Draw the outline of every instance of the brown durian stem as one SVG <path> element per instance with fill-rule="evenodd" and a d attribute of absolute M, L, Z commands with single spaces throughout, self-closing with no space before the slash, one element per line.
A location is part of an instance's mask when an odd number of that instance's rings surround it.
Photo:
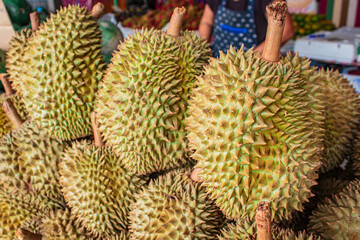
<path fill-rule="evenodd" d="M 9 75 L 7 74 L 0 74 L 0 79 L 4 87 L 6 95 L 9 96 L 15 94 L 15 92 L 12 88 L 9 80 Z"/>
<path fill-rule="evenodd" d="M 20 239 L 21 240 L 41 240 L 42 238 L 42 236 L 38 234 L 31 233 L 30 231 L 20 228 L 16 231 L 16 237 Z"/>
<path fill-rule="evenodd" d="M 40 26 L 40 13 L 36 11 L 37 12 L 34 12 L 30 13 L 30 17 L 32 29 L 34 32 L 38 30 Z"/>
<path fill-rule="evenodd" d="M 175 8 L 171 17 L 167 33 L 168 34 L 175 37 L 179 36 L 181 31 L 184 17 L 186 10 L 183 6 L 180 8 Z"/>
<path fill-rule="evenodd" d="M 260 202 L 257 206 L 256 216 L 257 236 L 257 240 L 272 240 L 271 225 L 271 215 L 270 204 L 267 202 Z"/>
<path fill-rule="evenodd" d="M 101 136 L 101 135 L 100 131 L 98 127 L 98 123 L 96 117 L 96 113 L 94 112 L 92 112 L 91 115 L 90 114 L 93 129 L 95 144 L 95 146 L 100 147 L 105 145 Z"/>
<path fill-rule="evenodd" d="M 262 58 L 267 61 L 272 62 L 278 62 L 280 57 L 280 52 L 283 30 L 284 30 L 285 20 L 288 8 L 286 2 L 283 0 L 279 0 L 270 4 L 266 9 L 268 24 L 267 32 L 266 36 L 264 49 L 262 54 Z"/>
<path fill-rule="evenodd" d="M 9 118 L 14 126 L 15 130 L 16 129 L 20 128 L 23 123 L 23 122 L 17 111 L 14 106 L 10 100 L 11 99 L 5 99 L 2 104 L 4 110 L 6 114 Z"/>
<path fill-rule="evenodd" d="M 201 178 L 197 175 L 200 173 L 201 169 L 199 168 L 194 168 L 190 176 L 191 179 L 195 182 L 201 182 Z"/>
<path fill-rule="evenodd" d="M 100 3 L 95 4 L 93 7 L 91 14 L 91 16 L 97 19 L 102 15 L 105 9 L 105 8 L 104 4 L 99 2 Z"/>

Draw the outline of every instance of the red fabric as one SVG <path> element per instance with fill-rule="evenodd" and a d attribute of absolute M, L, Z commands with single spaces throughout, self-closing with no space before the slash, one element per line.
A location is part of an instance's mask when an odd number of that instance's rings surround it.
<path fill-rule="evenodd" d="M 320 0 L 319 8 L 319 12 L 317 13 L 322 14 L 326 14 L 327 6 L 327 0 Z"/>
<path fill-rule="evenodd" d="M 360 3 L 359 1 L 357 8 L 357 14 L 355 24 L 356 27 L 360 27 Z"/>

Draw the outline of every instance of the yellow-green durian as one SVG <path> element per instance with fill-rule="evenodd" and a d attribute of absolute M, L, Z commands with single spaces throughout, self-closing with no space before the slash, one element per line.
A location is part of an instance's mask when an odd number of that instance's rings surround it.
<path fill-rule="evenodd" d="M 0 141 L 0 186 L 3 186 L 7 189 L 26 189 L 34 192 L 42 196 L 46 196 L 53 199 L 54 198 L 59 200 L 59 204 L 63 203 L 60 191 L 60 186 L 58 180 L 59 176 L 58 169 L 60 161 L 60 157 L 65 147 L 65 143 L 49 136 L 43 131 L 38 128 L 31 122 L 26 122 L 18 129 L 12 131 L 5 135 Z"/>
<path fill-rule="evenodd" d="M 73 146 L 65 151 L 60 164 L 61 183 L 64 196 L 73 213 L 85 228 L 95 236 L 107 237 L 127 230 L 128 221 L 127 219 L 130 209 L 130 205 L 134 200 L 134 194 L 146 183 L 123 166 L 121 159 L 115 155 L 110 147 L 97 147 L 90 141 L 84 141 L 73 143 Z"/>
<path fill-rule="evenodd" d="M 106 74 L 101 83 L 98 95 L 98 101 L 96 110 L 100 126 L 99 128 L 107 144 L 114 147 L 115 152 L 123 161 L 128 168 L 142 174 L 171 169 L 182 165 L 188 161 L 188 151 L 184 119 L 187 114 L 188 100 L 197 75 L 201 73 L 203 66 L 208 60 L 211 53 L 208 44 L 203 40 L 197 37 L 195 33 L 187 31 L 183 32 L 177 37 L 173 37 L 162 31 L 153 29 L 144 29 L 140 31 L 136 31 L 133 36 L 123 42 L 113 57 Z"/>
<path fill-rule="evenodd" d="M 360 136 L 359 134 L 355 141 L 354 146 L 354 148 L 351 160 L 352 160 L 352 169 L 356 177 L 360 177 Z"/>
<path fill-rule="evenodd" d="M 193 182 L 188 176 L 188 171 L 182 169 L 173 171 L 154 180 L 143 191 L 136 195 L 136 202 L 131 205 L 132 210 L 130 213 L 130 234 L 132 240 L 162 239 L 163 240 L 200 239 L 204 240 L 209 239 L 217 239 L 223 219 L 222 214 L 207 196 L 203 187 L 198 183 Z"/>
<path fill-rule="evenodd" d="M 59 209 L 55 211 L 51 211 L 44 216 L 41 221 L 41 228 L 42 240 L 68 240 L 72 239 L 77 240 L 85 240 L 94 239 L 88 231 L 82 226 L 77 221 L 75 216 L 71 213 L 69 209 L 63 210 Z"/>
<path fill-rule="evenodd" d="M 28 116 L 27 111 L 23 102 L 20 96 L 17 94 L 10 96 L 6 96 L 5 94 L 1 94 L 3 95 L 0 95 L 0 138 L 7 133 L 13 129 L 13 125 L 12 123 L 1 106 L 2 102 L 6 99 L 9 99 L 14 106 L 18 113 L 22 121 L 26 120 Z"/>
<path fill-rule="evenodd" d="M 85 7 L 71 6 L 60 9 L 56 14 L 52 14 L 50 18 L 42 24 L 34 36 L 29 39 L 24 60 L 26 64 L 26 73 L 24 77 L 24 88 L 17 91 L 24 97 L 25 105 L 33 122 L 52 136 L 62 140 L 69 140 L 86 136 L 91 134 L 91 129 L 90 113 L 94 110 L 95 94 L 105 69 L 105 64 L 101 52 L 101 34 L 96 19 L 92 17 Z"/>
<path fill-rule="evenodd" d="M 238 223 L 234 224 L 228 224 L 219 236 L 219 240 L 257 240 L 256 226 L 255 222 L 249 220 L 249 218 L 243 218 Z M 321 238 L 314 235 L 315 234 L 310 234 L 304 231 L 297 233 L 290 229 L 283 229 L 273 224 L 272 229 L 272 236 L 273 240 L 321 240 Z"/>
<path fill-rule="evenodd" d="M 9 50 L 7 51 L 6 64 L 7 71 L 10 76 L 11 83 L 13 88 L 18 91 L 24 91 L 24 84 L 23 75 L 26 68 L 26 63 L 23 59 L 25 54 L 27 50 L 28 40 L 32 37 L 33 33 L 31 29 L 23 29 L 20 33 L 16 33 L 9 43 Z"/>
<path fill-rule="evenodd" d="M 12 240 L 16 239 L 15 234 L 18 228 L 22 227 L 24 225 L 26 228 L 26 223 L 36 216 L 38 213 L 44 209 L 53 207 L 52 202 L 46 202 L 40 199 L 37 195 L 20 190 L 16 191 L 9 191 L 2 187 L 0 187 L 0 233 L 1 239 L 6 240 Z"/>
<path fill-rule="evenodd" d="M 333 195 L 331 198 L 327 198 L 324 203 L 319 205 L 310 218 L 309 226 L 309 230 L 328 240 L 341 240 L 345 239 L 354 240 L 360 239 L 360 180 L 353 180 L 341 193 Z"/>
<path fill-rule="evenodd" d="M 210 196 L 228 217 L 234 219 L 241 218 L 247 215 L 253 218 L 256 212 L 257 204 L 262 201 L 268 201 L 272 210 L 272 220 L 279 220 L 289 218 L 292 210 L 302 210 L 304 204 L 312 194 L 310 188 L 314 185 L 320 163 L 320 155 L 321 145 L 315 135 L 319 131 L 315 128 L 320 125 L 317 118 L 321 111 L 317 115 L 312 106 L 314 101 L 308 99 L 315 94 L 309 91 L 316 91 L 288 64 L 267 62 L 261 58 L 259 54 L 251 49 L 247 51 L 230 48 L 226 55 L 221 53 L 219 59 L 212 59 L 205 69 L 203 76 L 198 77 L 188 111 L 190 116 L 186 119 L 189 132 L 188 137 L 191 149 L 195 151 L 192 156 L 197 162 L 196 167 L 201 170 L 199 174 Z"/>

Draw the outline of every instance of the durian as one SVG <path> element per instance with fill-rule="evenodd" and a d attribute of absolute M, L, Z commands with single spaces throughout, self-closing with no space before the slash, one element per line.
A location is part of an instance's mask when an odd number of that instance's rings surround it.
<path fill-rule="evenodd" d="M 130 211 L 129 206 L 134 200 L 134 195 L 145 182 L 135 175 L 131 173 L 123 165 L 120 158 L 115 155 L 110 147 L 95 147 L 92 142 L 84 140 L 73 144 L 73 146 L 65 151 L 60 164 L 61 183 L 64 196 L 73 213 L 85 228 L 95 236 L 108 237 L 117 233 L 122 234 L 121 232 L 126 231 L 128 223 L 127 217 Z"/>
<path fill-rule="evenodd" d="M 359 136 L 356 138 L 354 146 L 354 151 L 352 157 L 352 166 L 351 166 L 353 171 L 355 175 L 355 176 L 360 177 L 360 140 Z"/>
<path fill-rule="evenodd" d="M 0 140 L 0 186 L 13 190 L 20 189 L 25 189 L 33 191 L 42 196 L 45 196 L 53 200 L 58 199 L 61 206 L 63 202 L 60 192 L 60 186 L 58 180 L 59 176 L 58 171 L 58 165 L 60 161 L 60 157 L 65 147 L 65 143 L 50 137 L 43 131 L 39 129 L 30 122 L 26 122 L 18 129 L 11 131 Z"/>
<path fill-rule="evenodd" d="M 194 32 L 184 31 L 176 37 L 156 29 L 144 29 L 140 31 L 136 31 L 133 36 L 123 42 L 114 56 L 100 87 L 96 111 L 100 125 L 100 130 L 107 145 L 113 146 L 115 152 L 123 161 L 126 167 L 140 174 L 145 174 L 174 168 L 184 164 L 188 161 L 188 151 L 184 119 L 187 115 L 187 108 L 191 90 L 195 83 L 196 76 L 200 74 L 211 53 L 208 43 L 202 39 L 198 38 Z M 175 9 L 174 14 L 180 13 L 185 10 Z"/>
<path fill-rule="evenodd" d="M 25 54 L 27 49 L 28 41 L 31 37 L 33 33 L 31 29 L 23 29 L 20 33 L 16 33 L 9 43 L 9 49 L 7 53 L 6 65 L 7 71 L 9 75 L 12 83 L 12 87 L 16 90 L 20 91 L 24 91 L 24 85 L 23 74 L 26 74 L 25 70 L 26 68 L 26 64 L 23 60 Z"/>
<path fill-rule="evenodd" d="M 71 214 L 70 209 L 66 209 L 62 210 L 60 209 L 55 211 L 51 211 L 45 215 L 42 219 L 41 226 L 42 240 L 67 240 L 71 239 L 78 240 L 88 240 L 94 239 L 88 231 L 77 222 L 75 216 Z"/>
<path fill-rule="evenodd" d="M 234 224 L 228 224 L 226 228 L 222 232 L 219 236 L 219 240 L 256 240 L 257 238 L 256 230 L 256 226 L 255 222 L 250 221 L 249 218 L 243 218 L 238 223 Z M 321 238 L 303 231 L 297 233 L 290 229 L 283 229 L 274 224 L 272 227 L 272 239 L 275 240 L 321 240 Z"/>
<path fill-rule="evenodd" d="M 131 205 L 132 210 L 130 213 L 130 227 L 131 239 L 135 240 L 148 239 L 177 240 L 184 239 L 217 239 L 216 235 L 220 233 L 220 229 L 223 219 L 221 213 L 207 196 L 203 187 L 198 183 L 193 182 L 187 175 L 188 171 L 182 169 L 176 170 L 160 177 L 150 182 L 149 186 L 140 193 L 135 196 L 136 202 Z"/>
<path fill-rule="evenodd" d="M 78 6 L 71 6 L 61 9 L 40 26 L 39 30 L 28 41 L 23 60 L 26 64 L 26 73 L 22 79 L 24 87 L 17 90 L 23 97 L 31 119 L 38 127 L 46 131 L 52 136 L 62 140 L 70 140 L 91 134 L 90 114 L 94 107 L 95 96 L 105 65 L 101 52 L 101 35 L 96 19 L 91 16 L 86 9 Z"/>
<path fill-rule="evenodd" d="M 354 180 L 344 190 L 344 191 L 331 197 L 326 199 L 324 203 L 319 205 L 310 218 L 309 229 L 325 239 L 333 240 L 352 239 L 360 239 L 360 180 Z"/>

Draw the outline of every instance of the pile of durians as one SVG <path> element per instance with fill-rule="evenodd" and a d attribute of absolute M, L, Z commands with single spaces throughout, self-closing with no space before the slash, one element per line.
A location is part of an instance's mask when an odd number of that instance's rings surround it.
<path fill-rule="evenodd" d="M 227 240 L 254 239 L 360 239 L 360 179 L 360 144 L 359 140 L 360 108 L 359 96 L 346 78 L 331 70 L 319 70 L 310 66 L 310 60 L 296 55 L 279 56 L 279 39 L 273 39 L 275 33 L 281 33 L 287 8 L 286 3 L 280 0 L 267 7 L 269 26 L 264 53 L 232 48 L 218 58 L 212 58 L 209 44 L 191 31 L 180 31 L 185 8 L 175 8 L 168 32 L 152 29 L 143 29 L 121 43 L 107 67 L 101 54 L 101 33 L 96 21 L 97 11 L 90 12 L 78 6 L 63 8 L 39 26 L 33 25 L 33 30 L 24 30 L 13 38 L 7 56 L 7 75 L 1 76 L 7 93 L 0 97 L 3 107 L 0 112 L 0 239 L 58 239 L 148 240 L 215 239 Z M 258 205 L 268 205 L 269 228 L 265 232 L 258 220 Z"/>

